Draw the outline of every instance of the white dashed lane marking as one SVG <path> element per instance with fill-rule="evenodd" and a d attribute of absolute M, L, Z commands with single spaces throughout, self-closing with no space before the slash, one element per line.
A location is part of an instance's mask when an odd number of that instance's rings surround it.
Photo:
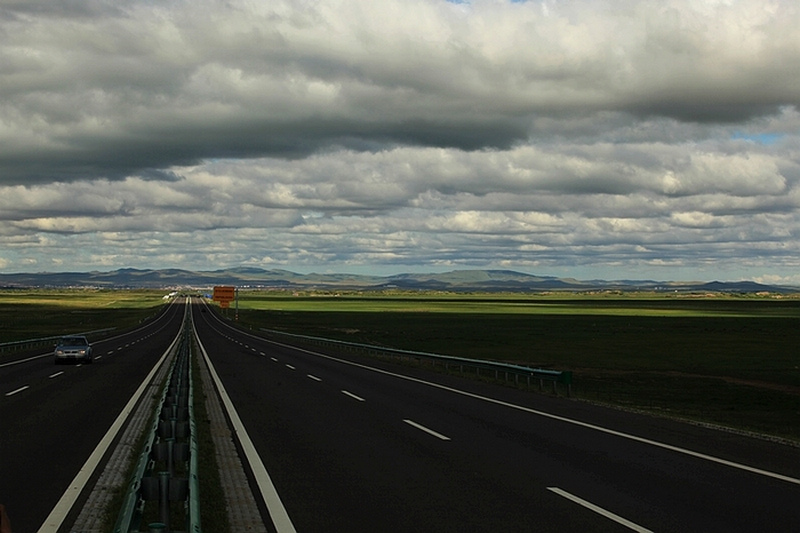
<path fill-rule="evenodd" d="M 12 396 L 21 392 L 29 388 L 29 384 L 19 388 L 15 390 L 9 392 L 4 394 L 7 397 Z"/>
<path fill-rule="evenodd" d="M 445 441 L 449 441 L 450 438 L 444 435 L 426 427 L 413 421 L 408 419 L 404 419 L 403 421 L 408 424 L 412 426 L 433 436 Z"/>
<path fill-rule="evenodd" d="M 344 390 L 340 391 L 347 396 L 348 396 L 358 401 L 363 402 L 366 400 L 348 391 Z"/>

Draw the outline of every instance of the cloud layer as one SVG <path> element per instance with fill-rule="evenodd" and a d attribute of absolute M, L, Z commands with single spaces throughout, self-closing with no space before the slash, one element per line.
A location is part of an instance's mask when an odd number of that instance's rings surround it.
<path fill-rule="evenodd" d="M 311 270 L 403 271 L 481 266 L 595 277 L 749 278 L 799 282 L 800 130 L 800 6 L 787 0 L 535 1 L 354 0 L 106 2 L 99 0 L 59 2 L 11 0 L 0 5 L 0 267 L 8 271 L 164 266 L 211 268 L 244 264 Z"/>

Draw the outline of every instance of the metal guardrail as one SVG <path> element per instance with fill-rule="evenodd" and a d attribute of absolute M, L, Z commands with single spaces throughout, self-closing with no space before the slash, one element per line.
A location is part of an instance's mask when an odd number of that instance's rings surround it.
<path fill-rule="evenodd" d="M 164 389 L 156 416 L 146 437 L 144 450 L 140 454 L 113 531 L 117 533 L 129 533 L 142 531 L 141 526 L 147 526 L 144 531 L 166 533 L 173 531 L 200 533 L 199 492 L 197 438 L 193 406 L 193 382 L 190 369 L 191 343 L 189 329 L 185 324 L 181 341 Z"/>
<path fill-rule="evenodd" d="M 435 364 L 440 363 L 445 369 L 458 368 L 462 373 L 466 367 L 475 369 L 478 374 L 482 371 L 494 373 L 494 378 L 499 380 L 503 376 L 506 382 L 511 376 L 518 385 L 522 378 L 529 388 L 538 381 L 539 389 L 544 390 L 544 382 L 552 382 L 553 392 L 557 394 L 557 384 L 563 384 L 566 388 L 567 396 L 571 396 L 572 372 L 534 368 L 506 363 L 466 358 L 423 352 L 404 350 L 297 334 L 263 328 L 259 329 L 264 332 L 289 337 L 322 346 L 333 347 L 350 351 L 366 352 L 367 354 L 429 361 Z"/>
<path fill-rule="evenodd" d="M 4 343 L 0 343 L 0 353 L 3 353 L 7 351 L 11 352 L 21 350 L 25 350 L 55 342 L 67 335 L 61 335 L 45 337 L 34 339 L 29 339 Z M 74 335 L 79 335 L 88 336 L 94 334 L 103 333 L 115 330 L 117 328 L 104 328 L 87 332 L 77 333 Z"/>

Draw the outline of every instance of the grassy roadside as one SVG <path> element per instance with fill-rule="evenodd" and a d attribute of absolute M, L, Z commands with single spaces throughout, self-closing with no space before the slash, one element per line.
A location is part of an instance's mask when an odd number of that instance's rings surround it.
<path fill-rule="evenodd" d="M 800 298 L 778 299 L 750 297 L 650 298 L 590 297 L 585 298 L 501 296 L 459 297 L 406 296 L 402 297 L 295 297 L 240 291 L 239 323 L 247 327 L 262 327 L 347 341 L 574 371 L 573 393 L 579 398 L 668 416 L 696 420 L 800 441 L 800 357 L 796 348 L 800 342 Z"/>

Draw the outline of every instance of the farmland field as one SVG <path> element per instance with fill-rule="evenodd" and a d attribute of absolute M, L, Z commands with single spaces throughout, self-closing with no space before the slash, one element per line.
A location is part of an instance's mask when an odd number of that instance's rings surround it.
<path fill-rule="evenodd" d="M 279 293 L 240 291 L 239 320 L 242 325 L 396 348 L 499 361 L 574 372 L 573 393 L 577 398 L 800 440 L 800 299 L 740 296 L 669 297 L 660 295 L 632 296 L 609 295 L 584 297 L 500 295 L 398 295 L 291 296 Z"/>
<path fill-rule="evenodd" d="M 157 313 L 164 303 L 163 297 L 167 291 L 136 290 L 35 290 L 15 290 L 0 290 L 0 343 L 112 328 L 124 328 L 133 326 Z"/>

